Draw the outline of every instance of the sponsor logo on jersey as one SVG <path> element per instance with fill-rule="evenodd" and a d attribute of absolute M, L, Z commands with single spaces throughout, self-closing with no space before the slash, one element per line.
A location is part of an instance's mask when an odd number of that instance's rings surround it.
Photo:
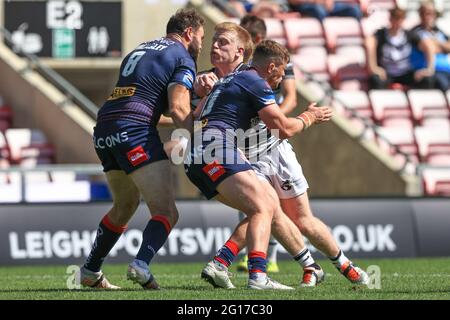
<path fill-rule="evenodd" d="M 281 186 L 282 189 L 286 191 L 288 191 L 292 189 L 292 182 L 291 180 L 287 180 L 283 182 Z"/>
<path fill-rule="evenodd" d="M 223 166 L 221 165 L 216 161 L 215 161 L 211 163 L 205 166 L 204 166 L 202 170 L 208 175 L 210 179 L 214 182 L 221 176 L 226 172 Z"/>
<path fill-rule="evenodd" d="M 190 85 L 191 86 L 193 85 L 194 81 L 194 77 L 190 71 L 186 71 L 185 75 L 184 73 L 183 82 L 184 82 Z"/>
<path fill-rule="evenodd" d="M 114 100 L 125 97 L 129 97 L 134 95 L 136 90 L 136 87 L 115 87 L 112 93 L 108 98 L 107 100 L 109 101 Z"/>
<path fill-rule="evenodd" d="M 140 164 L 149 159 L 149 157 L 145 151 L 144 150 L 142 146 L 138 146 L 127 153 L 127 157 L 130 162 L 132 166 L 136 166 Z"/>

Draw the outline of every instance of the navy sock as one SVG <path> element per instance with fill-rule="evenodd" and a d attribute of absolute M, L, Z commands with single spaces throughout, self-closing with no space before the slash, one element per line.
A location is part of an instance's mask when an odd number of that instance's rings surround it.
<path fill-rule="evenodd" d="M 90 253 L 84 265 L 84 267 L 91 271 L 96 272 L 100 271 L 102 265 L 105 258 L 116 243 L 122 234 L 126 230 L 126 226 L 116 226 L 111 223 L 109 219 L 108 215 L 105 215 L 101 222 L 100 222 L 96 237 Z"/>
<path fill-rule="evenodd" d="M 153 217 L 148 223 L 143 233 L 143 240 L 141 246 L 137 255 L 135 259 L 141 260 L 149 264 L 154 256 L 163 245 L 167 239 L 171 229 L 170 224 L 165 216 L 158 215 Z"/>
<path fill-rule="evenodd" d="M 228 240 L 222 248 L 217 252 L 215 257 L 213 259 L 224 265 L 227 267 L 229 267 L 238 253 L 239 251 L 238 245 L 233 241 L 232 240 Z"/>
<path fill-rule="evenodd" d="M 257 251 L 253 251 L 248 254 L 248 263 L 249 277 L 252 279 L 256 279 L 259 275 L 264 274 L 265 276 L 266 272 L 266 263 L 267 265 L 266 257 L 266 253 Z"/>

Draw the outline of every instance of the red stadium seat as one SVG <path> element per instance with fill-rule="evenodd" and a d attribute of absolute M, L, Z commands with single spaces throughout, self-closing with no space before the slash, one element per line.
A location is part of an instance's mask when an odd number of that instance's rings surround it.
<path fill-rule="evenodd" d="M 41 161 L 45 163 L 53 162 L 54 154 L 54 149 L 48 142 L 43 132 L 37 129 L 8 129 L 5 134 L 11 153 L 11 161 L 14 163 L 19 164 L 23 161 L 29 158 L 36 159 L 41 159 L 36 162 Z"/>
<path fill-rule="evenodd" d="M 387 27 L 389 24 L 389 12 L 387 11 L 380 11 L 382 10 L 374 12 L 371 16 L 367 17 L 361 19 L 361 26 L 363 34 L 365 38 L 374 35 L 375 32 L 379 29 L 383 27 Z"/>
<path fill-rule="evenodd" d="M 415 135 L 419 150 L 419 154 L 423 162 L 428 162 L 428 158 L 433 155 L 440 154 L 450 154 L 450 131 L 442 128 L 427 127 L 419 126 L 415 128 Z"/>
<path fill-rule="evenodd" d="M 425 118 L 422 123 L 422 126 L 427 127 L 432 127 L 436 130 L 445 130 L 450 131 L 450 120 L 446 118 Z"/>
<path fill-rule="evenodd" d="M 324 32 L 321 23 L 317 19 L 313 18 L 302 18 L 300 19 L 287 19 L 284 21 L 284 25 L 286 32 L 287 42 L 287 46 L 292 52 L 296 52 L 298 48 L 306 46 L 325 46 L 325 41 Z"/>
<path fill-rule="evenodd" d="M 328 55 L 328 69 L 330 73 L 332 85 L 335 89 L 348 90 L 366 90 L 368 85 L 368 74 L 365 61 L 360 58 L 362 57 L 347 55 L 336 55 Z"/>
<path fill-rule="evenodd" d="M 450 169 L 438 168 L 425 168 L 421 174 L 423 179 L 424 191 L 426 195 L 443 196 L 450 196 Z"/>
<path fill-rule="evenodd" d="M 366 51 L 364 47 L 363 46 L 355 45 L 351 45 L 349 46 L 345 46 L 339 47 L 335 50 L 337 55 L 345 56 L 349 56 L 355 61 L 363 65 L 366 65 L 367 61 L 366 56 Z"/>
<path fill-rule="evenodd" d="M 378 142 L 381 147 L 392 155 L 396 155 L 396 151 L 383 140 L 383 138 L 387 140 L 391 145 L 396 146 L 403 152 L 407 154 L 411 155 L 417 158 L 418 150 L 414 137 L 414 132 L 412 128 L 402 127 L 378 127 L 377 132 L 377 138 Z"/>
<path fill-rule="evenodd" d="M 450 167 L 450 154 L 436 154 L 432 155 L 429 155 L 427 159 L 427 164 L 438 166 L 445 166 Z"/>
<path fill-rule="evenodd" d="M 352 91 L 334 90 L 333 105 L 339 113 L 343 114 L 347 117 L 354 117 L 351 115 L 351 111 L 355 111 L 360 118 L 372 118 L 373 114 L 369 99 L 366 92 L 361 90 L 357 91 Z"/>
<path fill-rule="evenodd" d="M 378 123 L 383 123 L 384 120 L 388 118 L 411 118 L 411 112 L 408 101 L 407 97 L 403 91 L 395 90 L 370 90 L 369 93 L 369 97 L 373 108 L 374 116 L 374 120 Z"/>
<path fill-rule="evenodd" d="M 264 18 L 267 30 L 267 39 L 270 39 L 276 41 L 281 44 L 285 46 L 286 46 L 287 43 L 285 31 L 283 24 L 281 20 L 276 18 Z"/>
<path fill-rule="evenodd" d="M 450 113 L 444 94 L 439 90 L 409 90 L 407 94 L 408 96 L 414 120 L 422 124 L 423 119 L 429 117 L 448 117 Z"/>
<path fill-rule="evenodd" d="M 409 129 L 412 129 L 414 126 L 414 124 L 412 120 L 408 118 L 397 118 L 393 117 L 395 118 L 386 118 L 383 122 L 383 127 L 397 127 L 397 128 L 401 127 Z"/>
<path fill-rule="evenodd" d="M 330 52 L 335 52 L 336 48 L 340 46 L 349 45 L 363 45 L 363 37 L 359 21 L 354 18 L 348 17 L 328 17 L 324 19 L 323 24 L 327 46 Z"/>
<path fill-rule="evenodd" d="M 329 81 L 329 76 L 327 66 L 327 53 L 324 47 L 310 46 L 312 47 L 306 47 L 301 49 L 298 54 L 292 55 L 291 58 L 292 62 L 296 65 L 303 71 L 314 74 L 314 79 L 321 81 Z"/>
<path fill-rule="evenodd" d="M 422 127 L 416 127 L 415 130 L 416 139 L 419 147 L 419 151 L 421 156 L 424 161 L 428 161 L 431 156 L 441 154 L 450 154 L 450 131 L 446 128 Z"/>

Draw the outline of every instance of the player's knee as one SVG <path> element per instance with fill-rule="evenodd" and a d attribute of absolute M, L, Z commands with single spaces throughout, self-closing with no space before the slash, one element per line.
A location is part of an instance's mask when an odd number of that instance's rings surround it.
<path fill-rule="evenodd" d="M 305 217 L 301 219 L 299 224 L 298 226 L 300 230 L 300 232 L 306 236 L 311 235 L 314 231 L 314 220 L 310 217 Z"/>
<path fill-rule="evenodd" d="M 116 202 L 113 204 L 114 210 L 118 213 L 117 216 L 127 216 L 135 211 L 139 205 L 139 197 L 131 198 L 131 197 L 124 201 Z"/>
<path fill-rule="evenodd" d="M 262 207 L 261 205 L 260 211 L 265 214 L 269 215 L 273 218 L 276 214 L 278 208 L 278 204 L 272 197 L 268 196 L 266 196 L 264 201 L 262 203 Z"/>
<path fill-rule="evenodd" d="M 272 225 L 275 226 L 279 225 L 279 224 L 283 223 L 283 218 L 285 217 L 281 216 L 285 214 L 280 210 L 275 210 L 274 215 L 273 213 Z"/>
<path fill-rule="evenodd" d="M 152 216 L 156 215 L 160 215 L 166 217 L 170 223 L 172 227 L 177 223 L 179 218 L 179 214 L 175 204 L 167 206 L 166 205 L 162 206 L 159 206 L 155 205 L 149 206 Z"/>

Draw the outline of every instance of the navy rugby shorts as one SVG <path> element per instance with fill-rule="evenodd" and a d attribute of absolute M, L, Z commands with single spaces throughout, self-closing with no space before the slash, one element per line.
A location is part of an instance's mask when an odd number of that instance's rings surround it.
<path fill-rule="evenodd" d="M 250 164 L 240 152 L 236 149 L 227 151 L 231 153 L 231 158 L 235 160 L 228 163 L 226 161 L 218 160 L 211 161 L 207 164 L 202 157 L 198 158 L 193 152 L 193 148 L 191 148 L 191 152 L 187 156 L 187 161 L 185 161 L 185 172 L 190 180 L 202 193 L 208 200 L 216 196 L 218 193 L 216 189 L 223 180 L 237 173 L 248 170 L 254 170 Z M 238 158 L 245 161 L 237 161 Z M 227 159 L 231 159 L 228 156 Z"/>
<path fill-rule="evenodd" d="M 128 174 L 145 165 L 161 160 L 168 159 L 156 128 L 146 125 L 126 120 L 117 120 L 115 121 L 108 121 L 97 123 L 94 129 L 93 140 L 96 152 L 102 164 L 104 173 L 111 170 L 123 170 Z"/>

